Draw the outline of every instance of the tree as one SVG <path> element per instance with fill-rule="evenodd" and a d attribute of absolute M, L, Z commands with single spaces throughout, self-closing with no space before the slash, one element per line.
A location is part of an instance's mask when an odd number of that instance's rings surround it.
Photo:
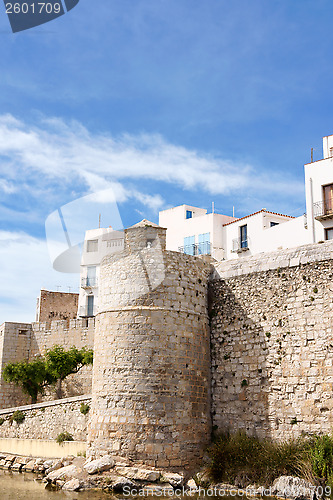
<path fill-rule="evenodd" d="M 47 351 L 45 357 L 30 362 L 24 361 L 14 363 L 10 363 L 5 366 L 3 373 L 3 377 L 6 382 L 12 382 L 21 387 L 22 391 L 30 396 L 32 404 L 36 402 L 39 393 L 43 394 L 45 386 L 54 385 L 59 381 L 59 385 L 57 393 L 61 398 L 61 383 L 69 374 L 76 373 L 84 366 L 93 363 L 93 350 L 85 348 L 79 349 L 72 347 L 67 351 L 61 346 L 57 345 Z"/>
<path fill-rule="evenodd" d="M 62 382 L 68 375 L 77 373 L 82 367 L 93 363 L 93 351 L 90 349 L 83 348 L 79 350 L 74 346 L 67 351 L 61 346 L 57 345 L 46 352 L 45 361 L 47 373 L 49 373 L 52 378 L 59 382 L 57 390 L 57 394 L 60 399 L 62 396 Z"/>
<path fill-rule="evenodd" d="M 40 359 L 31 362 L 25 361 L 14 363 L 10 363 L 6 365 L 3 371 L 3 377 L 6 382 L 12 382 L 19 386 L 25 394 L 28 394 L 31 398 L 31 403 L 36 403 L 38 394 L 43 393 L 45 385 L 55 384 L 56 380 L 52 378 L 51 374 L 47 372 L 44 360 Z"/>

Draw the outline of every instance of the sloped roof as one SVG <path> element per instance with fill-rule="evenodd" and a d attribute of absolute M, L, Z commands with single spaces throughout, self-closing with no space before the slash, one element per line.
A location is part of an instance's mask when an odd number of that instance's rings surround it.
<path fill-rule="evenodd" d="M 128 228 L 129 229 L 135 228 L 148 227 L 160 228 L 162 227 L 154 223 L 147 220 L 148 219 L 144 219 L 134 225 Z"/>
<path fill-rule="evenodd" d="M 235 220 L 225 224 L 222 226 L 227 226 L 234 223 L 244 219 L 248 218 L 252 216 L 263 212 L 266 213 L 283 217 L 292 219 L 296 217 L 293 216 L 290 216 L 282 214 L 269 211 L 263 209 L 248 215 Z"/>

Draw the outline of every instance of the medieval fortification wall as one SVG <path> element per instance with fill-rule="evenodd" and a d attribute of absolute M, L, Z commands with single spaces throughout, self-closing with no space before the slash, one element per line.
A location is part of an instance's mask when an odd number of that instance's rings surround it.
<path fill-rule="evenodd" d="M 242 429 L 253 434 L 280 439 L 298 435 L 302 433 L 330 432 L 333 422 L 333 265 L 333 242 L 322 243 L 231 262 L 219 263 L 216 267 L 215 279 L 210 283 L 210 311 L 212 351 L 212 421 L 215 429 Z"/>
<path fill-rule="evenodd" d="M 330 432 L 333 422 L 333 241 L 231 261 L 215 262 L 207 258 L 189 256 L 165 250 L 165 230 L 148 223 L 142 223 L 125 231 L 125 248 L 123 252 L 105 258 L 101 264 L 100 293 L 100 307 L 95 326 L 85 320 L 53 323 L 49 325 L 4 324 L 0 341 L 0 352 L 2 363 L 12 357 L 32 357 L 55 344 L 94 347 L 93 386 L 87 433 L 88 455 L 97 456 L 110 452 L 160 467 L 190 468 L 200 459 L 211 435 L 211 423 L 214 430 L 243 429 L 249 433 L 278 439 L 298 435 L 303 432 Z M 17 395 L 2 386 L 3 405 L 17 406 Z M 80 392 L 89 393 L 89 376 Z"/>

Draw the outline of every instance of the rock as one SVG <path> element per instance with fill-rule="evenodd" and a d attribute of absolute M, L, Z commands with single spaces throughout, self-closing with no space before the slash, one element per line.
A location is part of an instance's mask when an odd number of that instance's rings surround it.
<path fill-rule="evenodd" d="M 194 492 L 198 491 L 198 488 L 196 483 L 192 477 L 191 479 L 189 479 L 186 483 L 186 488 L 187 488 Z"/>
<path fill-rule="evenodd" d="M 19 463 L 23 465 L 26 465 L 31 459 L 27 457 L 24 457 L 18 456 L 15 461 L 15 463 Z"/>
<path fill-rule="evenodd" d="M 48 482 L 56 482 L 59 480 L 66 482 L 68 481 L 77 475 L 79 471 L 78 470 L 76 466 L 72 465 L 68 465 L 57 470 L 51 472 L 47 474 L 46 478 Z"/>
<path fill-rule="evenodd" d="M 52 460 L 46 460 L 44 463 L 44 467 L 49 469 L 50 468 L 53 466 L 54 461 Z"/>
<path fill-rule="evenodd" d="M 57 487 L 62 488 L 64 486 L 65 482 L 66 481 L 61 480 L 57 480 L 55 483 Z"/>
<path fill-rule="evenodd" d="M 0 468 L 3 468 L 6 462 L 5 459 L 1 459 L 3 460 L 0 460 Z"/>
<path fill-rule="evenodd" d="M 16 472 L 20 472 L 23 466 L 23 464 L 15 462 L 12 466 L 11 469 L 11 470 Z"/>
<path fill-rule="evenodd" d="M 65 483 L 62 488 L 63 490 L 70 491 L 77 491 L 80 489 L 81 485 L 81 484 L 79 480 L 80 479 L 74 478 Z"/>
<path fill-rule="evenodd" d="M 154 495 L 160 496 L 164 496 L 173 495 L 174 493 L 174 488 L 168 483 L 164 483 L 166 484 L 149 484 L 145 485 L 142 489 L 142 494 L 148 497 Z"/>
<path fill-rule="evenodd" d="M 16 457 L 11 455 L 7 455 L 5 459 L 6 462 L 10 462 L 10 463 L 14 462 L 14 461 Z"/>
<path fill-rule="evenodd" d="M 70 455 L 66 457 L 62 457 L 61 460 L 63 466 L 65 467 L 72 464 L 73 461 L 75 457 L 71 455 Z"/>
<path fill-rule="evenodd" d="M 184 481 L 184 475 L 183 475 L 176 473 L 163 472 L 161 477 L 160 480 L 161 483 L 168 483 L 172 485 L 174 487 L 178 487 L 183 485 Z"/>
<path fill-rule="evenodd" d="M 89 474 L 93 474 L 109 470 L 114 466 L 114 460 L 111 456 L 107 455 L 105 456 L 100 458 L 96 460 L 91 461 L 87 463 L 83 466 L 84 470 Z"/>
<path fill-rule="evenodd" d="M 295 499 L 298 497 L 304 497 L 304 499 L 312 500 L 315 490 L 315 486 L 301 478 L 290 476 L 281 476 L 275 480 L 271 488 L 271 494 L 274 495 L 287 498 Z"/>
<path fill-rule="evenodd" d="M 31 460 L 22 468 L 26 471 L 29 472 L 33 472 L 34 470 L 35 464 L 35 460 Z"/>
<path fill-rule="evenodd" d="M 38 467 L 39 466 L 43 465 L 45 460 L 41 458 L 37 458 L 35 461 L 35 463 Z"/>
<path fill-rule="evenodd" d="M 145 481 L 149 481 L 154 482 L 159 479 L 161 475 L 160 471 L 152 470 L 144 468 L 129 467 L 123 466 L 116 466 L 115 469 L 117 473 L 130 479 Z"/>
<path fill-rule="evenodd" d="M 63 464 L 61 460 L 57 460 L 59 461 L 53 461 L 53 465 L 48 469 L 48 473 L 55 471 L 63 467 Z"/>
<path fill-rule="evenodd" d="M 111 474 L 107 476 L 106 480 L 108 483 L 108 489 L 112 489 L 114 492 L 118 492 L 121 493 L 126 486 L 130 488 L 135 487 L 135 483 L 134 483 L 129 479 L 123 476 L 116 474 Z"/>

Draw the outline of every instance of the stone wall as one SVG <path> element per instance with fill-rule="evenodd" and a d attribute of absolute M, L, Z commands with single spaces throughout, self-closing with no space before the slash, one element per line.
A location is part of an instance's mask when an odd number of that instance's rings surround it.
<path fill-rule="evenodd" d="M 91 398 L 90 394 L 77 397 L 47 402 L 2 410 L 0 410 L 0 423 L 0 438 L 38 439 L 47 440 L 55 440 L 60 433 L 65 432 L 69 432 L 73 437 L 75 441 L 85 441 L 87 437 L 87 424 L 89 416 L 89 411 L 85 416 L 80 410 L 82 403 L 90 406 Z M 9 419 L 17 409 L 24 413 L 25 418 L 23 422 L 19 424 Z"/>
<path fill-rule="evenodd" d="M 37 300 L 36 322 L 49 322 L 55 320 L 61 320 L 74 319 L 77 317 L 78 307 L 78 302 L 79 294 L 75 293 L 59 292 L 49 291 L 42 289 L 40 293 L 40 296 Z"/>
<path fill-rule="evenodd" d="M 84 347 L 93 348 L 94 338 L 94 318 L 88 319 L 76 319 L 50 322 L 46 323 L 4 323 L 0 328 L 0 374 L 7 363 L 34 359 L 38 356 L 45 354 L 46 350 L 56 345 L 60 345 L 68 349 L 73 346 L 80 348 Z M 77 374 L 68 376 L 62 383 L 62 395 L 66 397 L 90 393 L 92 381 L 92 366 L 82 368 Z M 0 382 L 0 409 L 29 403 L 29 399 L 13 384 L 5 384 L 1 375 Z M 39 401 L 56 399 L 56 388 L 49 388 L 44 396 L 39 396 Z"/>
<path fill-rule="evenodd" d="M 250 433 L 277 439 L 298 435 L 302 432 L 330 432 L 333 424 L 333 300 L 333 241 L 261 256 L 232 263 L 220 263 L 216 266 L 220 276 L 226 275 L 226 279 L 218 278 L 212 281 L 210 288 L 210 310 L 212 353 L 212 410 L 215 429 L 243 429 Z M 248 273 L 250 269 L 257 271 Z"/>
<path fill-rule="evenodd" d="M 95 456 L 110 451 L 157 467 L 194 467 L 202 455 L 204 447 L 210 439 L 210 406 L 209 381 L 210 353 L 207 308 L 207 283 L 211 268 L 210 264 L 196 258 L 174 252 L 165 252 L 163 238 L 154 240 L 154 228 L 149 226 L 149 246 L 146 245 L 146 231 L 135 227 L 127 230 L 125 236 L 126 248 L 124 252 L 105 258 L 102 263 L 100 277 L 100 311 L 96 318 L 95 353 L 93 380 L 92 410 L 88 436 L 88 454 Z"/>

